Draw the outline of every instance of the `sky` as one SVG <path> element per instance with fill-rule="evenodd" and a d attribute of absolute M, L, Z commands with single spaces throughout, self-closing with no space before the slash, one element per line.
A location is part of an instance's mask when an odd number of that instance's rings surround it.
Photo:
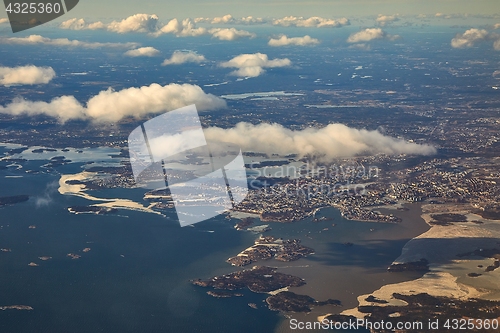
<path fill-rule="evenodd" d="M 80 0 L 78 6 L 72 10 L 69 16 L 98 19 L 114 19 L 129 16 L 138 13 L 155 14 L 165 18 L 181 17 L 185 18 L 221 16 L 227 14 L 238 16 L 280 17 L 289 15 L 300 16 L 318 16 L 334 18 L 343 17 L 375 16 L 379 14 L 392 15 L 396 14 L 405 15 L 431 14 L 440 13 L 449 14 L 466 13 L 474 15 L 490 15 L 495 13 L 500 14 L 500 5 L 498 0 L 363 0 L 313 0 L 309 1 L 293 0 L 192 0 L 99 0 Z M 0 12 L 0 17 L 6 17 L 6 12 Z"/>
<path fill-rule="evenodd" d="M 83 17 L 95 17 L 97 12 L 100 15 L 113 18 L 138 13 L 156 14 L 165 17 L 179 17 L 219 16 L 230 13 L 234 16 L 248 16 L 275 17 L 288 15 L 333 17 L 346 16 L 363 16 L 383 14 L 399 14 L 403 15 L 432 14 L 440 12 L 445 14 L 464 13 L 489 15 L 495 13 L 500 13 L 500 5 L 498 0 L 361 0 L 314 0 L 310 1 L 292 0 L 210 0 L 206 1 L 200 0 L 144 0 L 140 1 L 134 0 L 80 0 L 79 5 L 74 10 L 74 14 Z"/>

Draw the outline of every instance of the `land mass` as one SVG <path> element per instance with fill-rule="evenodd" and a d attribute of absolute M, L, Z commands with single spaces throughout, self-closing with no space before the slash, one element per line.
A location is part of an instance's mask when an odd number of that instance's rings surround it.
<path fill-rule="evenodd" d="M 278 293 L 267 298 L 266 301 L 270 310 L 278 311 L 283 312 L 311 312 L 311 306 L 316 306 L 331 305 L 340 306 L 341 304 L 340 300 L 329 299 L 325 301 L 317 301 L 313 298 L 309 296 L 305 295 L 299 295 L 289 291 L 283 291 Z"/>
<path fill-rule="evenodd" d="M 277 272 L 276 268 L 261 266 L 254 266 L 252 269 L 235 272 L 225 275 L 215 277 L 208 280 L 203 280 L 199 279 L 190 281 L 195 285 L 203 287 L 208 287 L 220 290 L 237 290 L 247 288 L 256 293 L 266 293 L 288 287 L 298 287 L 304 285 L 305 281 L 301 278 L 286 274 Z"/>
<path fill-rule="evenodd" d="M 75 214 L 93 214 L 102 215 L 116 213 L 118 210 L 114 208 L 107 207 L 101 206 L 72 206 L 68 208 L 68 212 Z"/>
<path fill-rule="evenodd" d="M 227 262 L 235 266 L 245 266 L 262 259 L 269 259 L 273 258 L 279 261 L 283 261 L 285 262 L 298 260 L 303 257 L 314 253 L 314 249 L 301 245 L 299 239 L 287 240 L 270 236 L 261 236 L 256 240 L 254 245 L 246 249 L 237 255 L 228 259 Z"/>
<path fill-rule="evenodd" d="M 406 295 L 395 293 L 391 297 L 407 304 L 402 306 L 386 305 L 366 305 L 358 307 L 358 311 L 366 316 L 363 318 L 370 323 L 390 322 L 395 328 L 398 322 L 416 323 L 419 322 L 423 323 L 423 328 L 417 329 L 402 329 L 397 331 L 402 333 L 420 331 L 425 331 L 428 322 L 438 320 L 440 325 L 431 332 L 450 332 L 450 327 L 444 327 L 448 319 L 451 326 L 454 320 L 459 320 L 464 319 L 466 324 L 469 318 L 473 318 L 475 325 L 467 328 L 466 332 L 490 332 L 493 330 L 480 329 L 480 323 L 475 319 L 481 319 L 483 323 L 489 320 L 497 320 L 500 316 L 500 302 L 487 300 L 475 299 L 462 300 L 448 297 L 438 297 L 423 293 L 412 295 Z M 341 322 L 347 322 L 355 317 L 343 315 L 330 315 L 325 317 L 328 321 Z M 394 332 L 393 330 L 385 329 L 372 329 L 369 331 L 375 333 L 385 333 Z"/>

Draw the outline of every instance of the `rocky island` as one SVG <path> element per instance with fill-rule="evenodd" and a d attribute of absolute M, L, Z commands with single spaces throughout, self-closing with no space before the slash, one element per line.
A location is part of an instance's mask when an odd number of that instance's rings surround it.
<path fill-rule="evenodd" d="M 331 305 L 340 306 L 341 302 L 338 300 L 329 299 L 326 301 L 317 301 L 313 298 L 309 296 L 305 295 L 299 295 L 289 291 L 283 291 L 267 298 L 266 301 L 270 310 L 285 312 L 311 312 L 311 306 L 316 306 Z"/>
<path fill-rule="evenodd" d="M 235 293 L 224 291 L 208 291 L 207 294 L 213 297 L 218 298 L 225 298 L 236 297 L 240 297 L 244 295 L 240 293 Z"/>
<path fill-rule="evenodd" d="M 108 207 L 98 206 L 72 206 L 68 208 L 68 212 L 75 214 L 95 214 L 100 215 L 116 213 L 118 209 Z"/>
<path fill-rule="evenodd" d="M 386 269 L 390 272 L 394 272 L 413 271 L 420 271 L 425 272 L 429 271 L 429 263 L 427 259 L 423 258 L 418 261 L 403 263 L 394 263 Z"/>
<path fill-rule="evenodd" d="M 30 306 L 22 305 L 12 305 L 10 306 L 0 306 L 0 310 L 4 311 L 7 310 L 25 310 L 30 311 L 34 309 Z"/>
<path fill-rule="evenodd" d="M 270 236 L 261 236 L 256 240 L 254 245 L 246 249 L 237 255 L 228 259 L 227 262 L 235 266 L 246 266 L 258 260 L 273 258 L 280 261 L 294 261 L 310 254 L 314 254 L 314 249 L 301 245 L 299 239 L 287 240 L 280 239 Z"/>
<path fill-rule="evenodd" d="M 252 269 L 244 270 L 220 276 L 217 276 L 208 280 L 203 280 L 199 279 L 190 281 L 195 285 L 203 287 L 208 287 L 220 290 L 237 290 L 247 288 L 253 292 L 260 293 L 266 293 L 288 287 L 298 287 L 304 285 L 305 281 L 301 278 L 286 274 L 277 272 L 275 268 L 263 266 L 254 266 Z"/>

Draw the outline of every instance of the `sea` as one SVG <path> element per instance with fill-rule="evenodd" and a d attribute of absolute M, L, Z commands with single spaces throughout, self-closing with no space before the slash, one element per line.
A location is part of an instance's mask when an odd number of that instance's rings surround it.
<path fill-rule="evenodd" d="M 311 217 L 295 223 L 270 223 L 272 230 L 265 234 L 286 238 L 300 238 L 303 244 L 315 248 L 315 254 L 294 262 L 283 263 L 273 260 L 256 263 L 277 267 L 279 271 L 303 277 L 308 284 L 290 291 L 311 296 L 321 301 L 330 298 L 342 300 L 342 307 L 318 307 L 308 314 L 295 314 L 287 317 L 266 308 L 265 295 L 243 290 L 244 296 L 218 299 L 206 294 L 207 289 L 192 285 L 189 280 L 211 277 L 236 271 L 225 260 L 250 246 L 259 235 L 234 229 L 235 220 L 219 216 L 191 227 L 180 228 L 174 211 L 167 212 L 165 216 L 130 210 L 120 210 L 114 215 L 72 214 L 67 211 L 68 206 L 93 204 L 84 198 L 59 194 L 57 190 L 61 174 L 78 174 L 86 166 L 82 160 L 52 169 L 43 167 L 47 160 L 31 159 L 0 171 L 0 196 L 28 194 L 31 198 L 26 202 L 0 208 L 0 248 L 10 250 L 0 252 L 0 306 L 22 305 L 31 306 L 32 310 L 7 309 L 0 312 L 0 332 L 11 333 L 38 332 L 57 333 L 101 332 L 112 333 L 141 332 L 244 332 L 291 332 L 289 319 L 312 320 L 324 313 L 337 313 L 356 306 L 356 296 L 372 292 L 387 283 L 395 283 L 420 277 L 415 273 L 390 274 L 385 269 L 399 256 L 406 241 L 426 230 L 426 225 L 419 217 L 419 205 L 411 205 L 407 211 L 397 211 L 404 215 L 402 224 L 389 224 L 346 221 L 335 208 L 324 208 L 315 215 L 320 220 L 316 222 Z M 126 198 L 143 203 L 144 189 L 110 189 L 91 191 L 92 196 L 106 198 Z M 251 308 L 248 303 L 256 303 L 257 309 Z M 68 254 L 76 254 L 79 258 L 73 259 Z M 0 154 L 8 149 L 0 147 Z"/>

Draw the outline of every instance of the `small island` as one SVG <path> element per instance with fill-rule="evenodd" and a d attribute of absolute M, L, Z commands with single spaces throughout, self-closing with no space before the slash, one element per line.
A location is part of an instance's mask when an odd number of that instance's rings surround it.
<path fill-rule="evenodd" d="M 256 240 L 254 245 L 246 249 L 237 255 L 228 259 L 227 262 L 235 266 L 246 266 L 258 260 L 265 260 L 273 258 L 277 260 L 286 262 L 298 260 L 303 257 L 314 253 L 314 249 L 301 245 L 299 239 L 287 240 L 280 239 L 270 236 L 261 236 Z"/>
<path fill-rule="evenodd" d="M 75 260 L 81 258 L 81 256 L 77 254 L 72 253 L 68 253 L 67 256 L 68 257 L 72 259 L 73 260 Z"/>
<path fill-rule="evenodd" d="M 235 293 L 224 291 L 208 291 L 207 294 L 213 297 L 218 298 L 224 298 L 237 297 L 241 297 L 244 295 L 240 293 Z"/>
<path fill-rule="evenodd" d="M 444 214 L 432 214 L 431 217 L 433 220 L 429 223 L 432 225 L 449 226 L 454 224 L 452 223 L 461 222 L 467 222 L 467 218 L 466 216 L 462 214 L 452 213 L 446 213 Z"/>
<path fill-rule="evenodd" d="M 237 223 L 234 227 L 235 229 L 240 230 L 244 230 L 251 226 L 254 222 L 254 219 L 250 217 L 246 217 L 242 219 L 241 220 L 241 221 Z"/>
<path fill-rule="evenodd" d="M 220 276 L 214 277 L 208 280 L 203 280 L 199 279 L 190 281 L 191 283 L 198 286 L 207 288 L 208 287 L 218 290 L 227 290 L 232 291 L 247 288 L 253 292 L 258 293 L 266 293 L 288 287 L 298 287 L 304 285 L 305 281 L 301 278 L 286 274 L 277 272 L 276 268 L 261 266 L 254 266 L 252 269 L 244 270 Z"/>
<path fill-rule="evenodd" d="M 278 293 L 267 298 L 266 301 L 270 310 L 284 312 L 311 312 L 311 306 L 316 306 L 331 305 L 340 306 L 342 303 L 338 300 L 329 299 L 326 301 L 317 301 L 313 298 L 309 296 L 305 295 L 299 295 L 289 291 L 283 291 Z"/>
<path fill-rule="evenodd" d="M 30 311 L 34 309 L 30 306 L 22 305 L 12 305 L 10 306 L 0 306 L 0 310 L 4 311 L 7 310 L 23 310 Z"/>
<path fill-rule="evenodd" d="M 51 148 L 39 148 L 37 149 L 33 149 L 32 152 L 33 153 L 39 154 L 45 152 L 55 152 L 58 150 Z"/>
<path fill-rule="evenodd" d="M 99 206 L 72 206 L 68 208 L 68 212 L 75 214 L 93 214 L 102 215 L 116 213 L 118 210 L 114 208 Z"/>
<path fill-rule="evenodd" d="M 427 259 L 423 258 L 418 261 L 403 263 L 394 263 L 386 269 L 390 272 L 416 271 L 422 272 L 426 272 L 429 271 L 429 263 Z"/>

